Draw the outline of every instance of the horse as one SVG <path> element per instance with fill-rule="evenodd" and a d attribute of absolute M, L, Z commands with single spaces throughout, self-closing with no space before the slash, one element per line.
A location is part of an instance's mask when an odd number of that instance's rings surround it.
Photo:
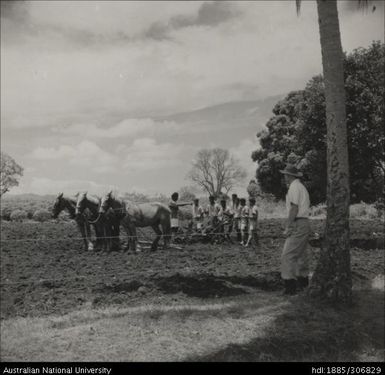
<path fill-rule="evenodd" d="M 78 195 L 75 212 L 76 215 L 83 215 L 87 208 L 91 214 L 90 222 L 94 227 L 96 235 L 96 248 L 102 247 L 107 249 L 107 241 L 112 238 L 112 243 L 113 247 L 119 248 L 120 220 L 119 216 L 115 214 L 112 210 L 109 210 L 105 216 L 104 220 L 95 220 L 99 214 L 99 208 L 101 199 L 96 196 L 89 196 L 86 192 Z"/>
<path fill-rule="evenodd" d="M 65 197 L 61 192 L 57 197 L 54 203 L 52 211 L 53 217 L 55 220 L 63 210 L 67 210 L 71 219 L 75 220 L 82 237 L 84 244 L 85 250 L 93 250 L 93 245 L 90 239 L 91 237 L 91 232 L 90 225 L 87 218 L 85 214 L 81 215 L 76 215 L 76 211 L 77 195 L 74 197 Z"/>
<path fill-rule="evenodd" d="M 156 251 L 162 234 L 164 238 L 164 247 L 168 248 L 171 236 L 171 228 L 170 219 L 171 213 L 168 207 L 160 203 L 156 202 L 137 204 L 121 199 L 115 198 L 110 191 L 109 193 L 102 198 L 99 210 L 100 215 L 104 215 L 110 208 L 122 216 L 121 223 L 125 229 L 129 238 L 129 239 L 126 249 L 127 251 L 131 242 L 133 252 L 136 251 L 137 239 L 136 227 L 146 227 L 151 226 L 157 235 L 151 246 L 151 251 Z"/>

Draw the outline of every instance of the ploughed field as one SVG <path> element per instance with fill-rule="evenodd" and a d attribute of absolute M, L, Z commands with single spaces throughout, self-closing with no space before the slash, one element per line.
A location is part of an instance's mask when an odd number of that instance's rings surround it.
<path fill-rule="evenodd" d="M 284 239 L 282 235 L 284 219 L 266 219 L 259 222 L 260 244 L 258 248 L 244 248 L 235 243 L 210 244 L 202 243 L 181 244 L 174 248 L 152 252 L 145 250 L 136 254 L 130 252 L 116 251 L 110 253 L 85 251 L 76 226 L 71 222 L 20 223 L 1 222 L 1 319 L 16 316 L 39 316 L 51 314 L 61 314 L 84 307 L 103 307 L 108 305 L 137 306 L 144 304 L 194 302 L 204 303 L 205 299 L 245 295 L 258 288 L 273 292 L 280 290 L 281 284 L 279 273 L 280 256 Z M 358 285 L 372 280 L 376 275 L 383 274 L 384 256 L 383 224 L 379 221 L 351 220 L 352 267 L 354 284 Z M 313 271 L 319 254 L 320 242 L 314 234 L 309 249 L 311 268 Z M 311 220 L 313 233 L 323 233 L 323 220 Z M 151 230 L 142 231 L 145 236 L 155 238 Z M 122 232 L 122 243 L 126 241 Z"/>

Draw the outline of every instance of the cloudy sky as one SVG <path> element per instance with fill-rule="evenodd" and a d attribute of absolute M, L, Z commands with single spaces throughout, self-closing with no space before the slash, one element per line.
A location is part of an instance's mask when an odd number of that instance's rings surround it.
<path fill-rule="evenodd" d="M 226 148 L 236 155 L 252 177 L 255 168 L 249 155 L 257 145 L 255 134 L 264 124 L 274 101 L 291 90 L 301 89 L 311 77 L 322 72 L 316 6 L 313 1 L 304 1 L 300 17 L 296 15 L 294 1 L 243 1 L 239 2 L 163 1 L 33 1 L 29 2 L 1 1 L 1 148 L 25 168 L 24 175 L 14 193 L 28 192 L 41 194 L 85 190 L 100 193 L 110 188 L 124 191 L 156 192 L 168 194 L 189 183 L 185 178 L 195 154 L 201 148 L 216 146 Z M 382 2 L 376 2 L 376 12 L 357 10 L 354 1 L 340 1 L 339 6 L 343 49 L 348 52 L 357 47 L 366 47 L 374 40 L 384 40 L 384 11 Z"/>

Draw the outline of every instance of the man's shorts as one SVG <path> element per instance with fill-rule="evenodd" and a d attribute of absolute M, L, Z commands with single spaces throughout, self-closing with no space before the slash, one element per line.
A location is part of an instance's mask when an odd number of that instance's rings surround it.
<path fill-rule="evenodd" d="M 247 229 L 248 226 L 247 223 L 243 222 L 242 221 L 240 229 L 243 230 Z"/>
<path fill-rule="evenodd" d="M 174 228 L 178 228 L 179 226 L 179 222 L 178 218 L 171 218 L 171 227 Z"/>

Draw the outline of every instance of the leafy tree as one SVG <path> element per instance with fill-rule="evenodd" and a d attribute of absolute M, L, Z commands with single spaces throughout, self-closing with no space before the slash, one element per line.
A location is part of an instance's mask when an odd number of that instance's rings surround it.
<path fill-rule="evenodd" d="M 209 194 L 214 195 L 218 197 L 223 190 L 227 194 L 232 188 L 244 180 L 247 174 L 244 168 L 240 165 L 239 161 L 230 154 L 228 150 L 217 148 L 212 149 L 203 149 L 198 152 L 190 170 L 188 177 L 190 180 Z"/>
<path fill-rule="evenodd" d="M 23 168 L 15 162 L 15 160 L 7 154 L 1 151 L 1 156 L 0 179 L 0 197 L 5 193 L 9 191 L 13 186 L 18 186 L 19 183 L 18 180 L 23 174 Z"/>
<path fill-rule="evenodd" d="M 308 179 L 307 184 L 313 205 L 326 200 L 326 147 L 326 116 L 324 83 L 321 76 L 316 76 L 310 80 L 304 90 L 290 93 L 273 108 L 274 116 L 267 122 L 266 129 L 258 134 L 261 148 L 252 154 L 253 160 L 258 161 L 257 177 L 262 190 L 273 194 L 279 198 L 283 198 L 286 191 L 279 172 L 287 162 L 298 164 Z M 368 49 L 359 48 L 344 58 L 348 138 L 350 169 L 350 183 L 351 199 L 353 203 L 363 201 L 370 203 L 382 196 L 384 176 L 384 104 L 385 88 L 383 84 L 385 77 L 384 71 L 385 63 L 385 45 L 375 41 Z"/>

